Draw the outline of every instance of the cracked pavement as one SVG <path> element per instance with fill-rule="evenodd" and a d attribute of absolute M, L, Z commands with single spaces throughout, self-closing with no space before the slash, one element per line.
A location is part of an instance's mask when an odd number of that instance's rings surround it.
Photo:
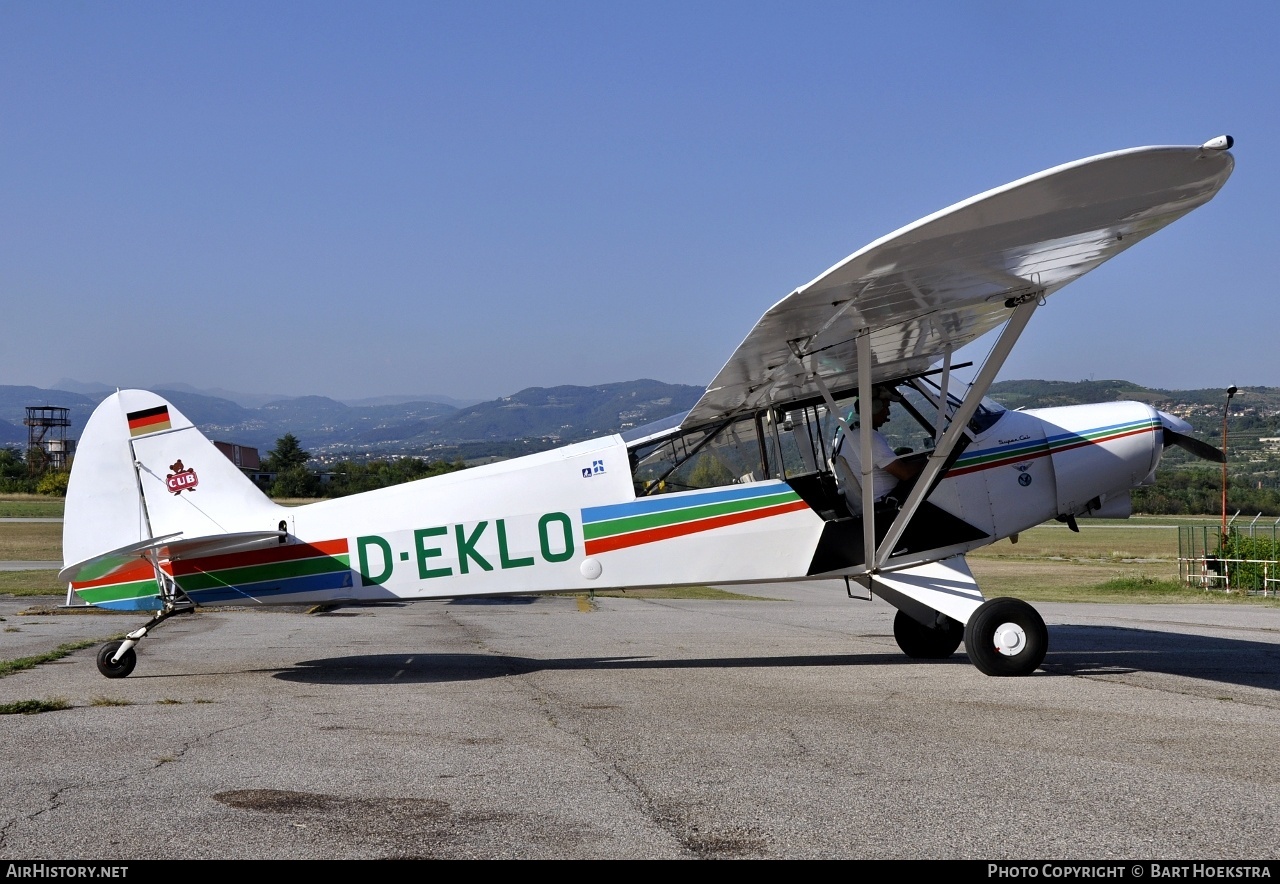
<path fill-rule="evenodd" d="M 0 856 L 7 859 L 294 858 L 1173 858 L 1276 859 L 1280 854 L 1280 754 L 1280 608 L 1220 605 L 1039 605 L 1051 632 L 1044 669 L 1026 679 L 991 679 L 975 670 L 961 651 L 945 662 L 910 661 L 896 649 L 889 605 L 846 599 L 842 583 L 758 585 L 753 600 L 648 600 L 633 598 L 526 597 L 334 611 L 216 609 L 170 620 L 140 644 L 137 670 L 127 679 L 103 679 L 90 648 L 0 679 L 0 703 L 59 699 L 68 708 L 31 715 L 0 715 Z M 60 600 L 0 599 L 0 659 L 28 656 L 76 639 L 107 639 L 141 624 L 145 616 L 58 612 Z"/>

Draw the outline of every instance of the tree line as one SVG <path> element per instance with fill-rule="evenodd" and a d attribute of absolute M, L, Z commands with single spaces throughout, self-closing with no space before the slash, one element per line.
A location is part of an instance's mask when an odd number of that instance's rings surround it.
<path fill-rule="evenodd" d="M 272 498 L 336 498 L 464 469 L 466 465 L 460 461 L 430 461 L 416 456 L 366 462 L 340 461 L 322 475 L 306 466 L 313 456 L 302 448 L 298 439 L 289 432 L 279 438 L 262 465 L 264 472 L 273 473 L 275 478 L 264 489 Z"/>
<path fill-rule="evenodd" d="M 279 438 L 262 464 L 262 472 L 275 475 L 273 479 L 260 487 L 272 498 L 328 498 L 344 496 L 464 469 L 465 465 L 461 460 L 447 461 L 408 457 L 359 463 L 351 461 L 340 461 L 322 475 L 307 466 L 313 457 L 290 432 Z M 25 493 L 65 497 L 69 475 L 69 470 L 51 468 L 46 459 L 25 457 L 19 449 L 0 446 L 0 493 Z"/>
<path fill-rule="evenodd" d="M 1133 512 L 1155 515 L 1195 515 L 1220 513 L 1222 509 L 1222 496 L 1221 473 L 1200 468 L 1159 471 L 1153 485 L 1136 488 L 1132 491 Z M 1229 476 L 1228 484 L 1227 509 L 1229 513 L 1240 512 L 1252 515 L 1280 516 L 1280 488 L 1264 484 L 1265 480 L 1252 475 Z"/>
<path fill-rule="evenodd" d="M 67 470 L 53 468 L 47 455 L 42 449 L 33 449 L 27 457 L 17 448 L 6 446 L 0 448 L 0 493 L 15 493 L 42 494 L 50 496 L 65 496 L 69 474 Z"/>

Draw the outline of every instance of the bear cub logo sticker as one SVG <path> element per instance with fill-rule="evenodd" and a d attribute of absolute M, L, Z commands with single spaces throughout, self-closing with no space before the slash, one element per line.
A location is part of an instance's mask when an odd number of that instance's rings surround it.
<path fill-rule="evenodd" d="M 183 463 L 180 459 L 170 466 L 171 473 L 166 476 L 166 484 L 172 494 L 178 495 L 183 491 L 194 491 L 198 484 L 198 478 L 193 468 L 184 468 Z"/>

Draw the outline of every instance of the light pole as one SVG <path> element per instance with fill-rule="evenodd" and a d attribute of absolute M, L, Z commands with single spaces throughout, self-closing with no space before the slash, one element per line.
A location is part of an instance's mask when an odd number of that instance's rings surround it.
<path fill-rule="evenodd" d="M 1228 476 L 1226 459 L 1227 447 L 1227 418 L 1231 400 L 1239 390 L 1234 384 L 1226 389 L 1227 396 L 1223 414 L 1222 427 L 1222 450 L 1223 454 L 1222 473 L 1222 489 L 1221 510 L 1222 514 L 1221 537 L 1222 556 L 1226 558 L 1227 532 L 1227 498 Z"/>

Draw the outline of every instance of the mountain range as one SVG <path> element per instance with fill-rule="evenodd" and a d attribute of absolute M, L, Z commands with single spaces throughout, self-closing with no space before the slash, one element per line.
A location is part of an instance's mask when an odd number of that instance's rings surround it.
<path fill-rule="evenodd" d="M 344 402 L 321 396 L 282 397 L 255 406 L 181 385 L 154 388 L 212 439 L 257 448 L 264 456 L 286 432 L 295 435 L 306 449 L 323 460 L 351 456 L 409 454 L 427 457 L 483 456 L 537 450 L 615 432 L 664 418 L 692 407 L 704 388 L 645 380 L 589 386 L 534 387 L 488 402 L 471 403 L 446 397 L 386 397 Z M 77 390 L 0 385 L 0 445 L 26 446 L 27 429 L 23 424 L 28 406 L 68 407 L 67 439 L 78 438 L 92 410 L 115 388 L 71 382 Z M 254 401 L 244 394 L 233 394 L 243 401 Z M 524 443 L 513 452 L 511 442 Z"/>
<path fill-rule="evenodd" d="M 282 397 L 197 389 L 177 384 L 155 388 L 211 438 L 257 448 L 265 455 L 285 433 L 291 433 L 320 460 L 407 454 L 434 459 L 521 454 L 639 426 L 691 408 L 704 388 L 644 379 L 592 386 L 533 387 L 489 402 L 469 402 L 442 396 L 388 396 L 344 402 L 321 396 Z M 1219 389 L 1177 391 L 1148 388 L 1124 380 L 1078 381 L 1011 380 L 994 383 L 989 395 L 1009 408 L 1038 407 L 1130 399 L 1142 401 L 1188 419 L 1201 437 L 1213 442 L 1221 427 L 1226 391 Z M 26 446 L 27 429 L 23 424 L 27 406 L 55 406 L 69 408 L 68 439 L 78 438 L 90 413 L 114 388 L 65 380 L 58 389 L 0 385 L 0 445 Z M 1232 425 L 1246 431 L 1239 442 L 1280 435 L 1280 387 L 1250 387 L 1241 389 L 1231 404 Z"/>
<path fill-rule="evenodd" d="M 158 384 L 148 389 L 186 392 L 225 399 L 247 408 L 257 408 L 270 403 L 299 397 L 278 393 L 258 393 L 228 390 L 224 388 L 197 388 L 188 384 L 176 382 Z M 399 404 L 412 402 L 429 401 L 461 408 L 480 403 L 482 399 L 458 399 L 440 394 L 419 394 L 415 395 L 394 395 L 354 399 L 336 400 L 352 407 Z M 62 377 L 50 388 L 55 391 L 67 391 L 83 394 L 98 401 L 116 390 L 117 386 L 94 382 L 83 382 Z"/>

